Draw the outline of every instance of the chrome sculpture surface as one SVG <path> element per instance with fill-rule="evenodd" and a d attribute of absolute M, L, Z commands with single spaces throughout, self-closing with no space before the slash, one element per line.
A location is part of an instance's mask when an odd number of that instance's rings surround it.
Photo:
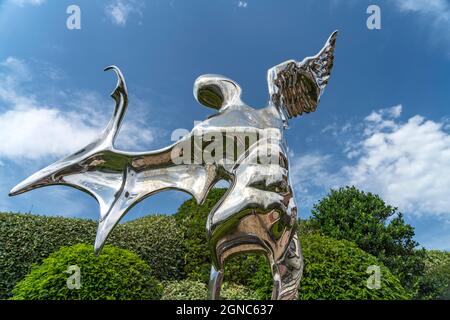
<path fill-rule="evenodd" d="M 98 200 L 100 207 L 100 218 L 94 250 L 99 253 L 108 236 L 119 221 L 134 205 L 148 196 L 167 189 L 175 189 L 190 193 L 199 204 L 204 201 L 210 189 L 220 180 L 227 180 L 231 185 L 224 196 L 209 214 L 206 226 L 212 261 L 209 295 L 210 299 L 219 299 L 225 260 L 232 255 L 247 252 L 261 252 L 268 258 L 273 274 L 273 299 L 296 299 L 303 266 L 300 244 L 297 234 L 297 208 L 289 178 L 288 155 L 283 133 L 289 119 L 307 113 L 315 111 L 328 80 L 333 64 L 335 43 L 338 32 L 334 32 L 319 53 L 300 62 L 291 60 L 269 69 L 268 76 L 270 99 L 267 107 L 260 109 L 251 108 L 241 100 L 241 87 L 235 82 L 222 76 L 206 75 L 197 78 L 194 87 L 194 94 L 197 100 L 205 106 L 216 109 L 217 113 L 195 126 L 191 133 L 172 145 L 158 151 L 135 153 L 118 150 L 113 146 L 128 107 L 128 93 L 123 75 L 116 66 L 106 68 L 116 72 L 119 82 L 112 95 L 116 103 L 113 116 L 104 132 L 93 142 L 78 152 L 34 174 L 11 190 L 10 196 L 14 196 L 34 189 L 51 185 L 67 185 L 86 192 Z"/>

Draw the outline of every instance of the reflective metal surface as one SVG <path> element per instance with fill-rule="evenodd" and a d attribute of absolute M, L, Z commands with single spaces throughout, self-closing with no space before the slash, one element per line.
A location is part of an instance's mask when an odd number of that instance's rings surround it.
<path fill-rule="evenodd" d="M 9 195 L 14 196 L 34 189 L 51 185 L 67 185 L 86 192 L 98 200 L 100 207 L 100 218 L 94 251 L 99 252 L 109 234 L 124 215 L 137 203 L 150 195 L 169 189 L 176 189 L 189 193 L 201 204 L 210 190 L 220 179 L 230 181 L 230 186 L 225 195 L 209 214 L 206 227 L 212 256 L 212 266 L 209 293 L 210 299 L 219 299 L 225 261 L 231 256 L 247 252 L 260 252 L 266 255 L 272 270 L 274 282 L 273 299 L 296 299 L 303 266 L 300 244 L 297 234 L 297 208 L 289 178 L 289 168 L 286 144 L 283 137 L 283 132 L 287 125 L 287 120 L 302 114 L 315 111 L 321 95 L 330 75 L 336 36 L 335 31 L 318 54 L 301 62 L 288 61 L 268 70 L 268 81 L 270 96 L 269 105 L 262 109 L 253 109 L 241 101 L 241 87 L 230 79 L 215 75 L 205 75 L 197 79 L 194 86 L 194 95 L 201 104 L 217 110 L 217 114 L 196 125 L 190 134 L 172 145 L 160 150 L 141 153 L 126 152 L 115 149 L 114 143 L 128 106 L 128 92 L 122 73 L 114 66 L 105 69 L 115 71 L 119 82 L 112 95 L 116 105 L 112 118 L 107 127 L 97 140 L 76 153 L 36 173 L 15 187 Z"/>

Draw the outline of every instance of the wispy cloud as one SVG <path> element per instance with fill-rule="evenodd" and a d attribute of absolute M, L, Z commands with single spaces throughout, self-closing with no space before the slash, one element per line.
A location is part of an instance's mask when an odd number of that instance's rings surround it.
<path fill-rule="evenodd" d="M 238 1 L 238 7 L 241 8 L 247 8 L 248 4 L 248 2 L 246 1 Z"/>
<path fill-rule="evenodd" d="M 439 20 L 448 20 L 449 17 L 450 5 L 447 0 L 395 0 L 393 1 L 400 10 L 407 12 L 416 12 L 424 14 L 431 14 L 439 18 Z"/>
<path fill-rule="evenodd" d="M 46 3 L 46 0 L 7 0 L 11 3 L 16 4 L 14 5 L 24 6 L 29 5 L 38 6 L 43 4 Z"/>
<path fill-rule="evenodd" d="M 290 170 L 292 183 L 294 184 L 298 202 L 300 203 L 301 207 L 311 207 L 323 194 L 325 190 L 335 187 L 339 187 L 341 182 L 340 176 L 331 172 L 330 167 L 331 156 L 322 154 L 318 152 L 316 153 L 308 154 L 298 157 L 293 154 L 289 157 L 293 159 Z"/>
<path fill-rule="evenodd" d="M 46 104 L 37 93 L 24 93 L 24 89 L 33 78 L 33 71 L 24 61 L 10 56 L 0 64 L 0 106 L 3 110 L 0 116 L 0 159 L 7 159 L 11 161 L 32 160 L 43 159 L 49 157 L 60 157 L 74 152 L 91 142 L 103 129 L 110 117 L 110 112 L 103 112 L 107 110 L 112 110 L 112 100 L 92 91 L 71 91 L 70 94 L 62 90 L 58 90 L 58 107 Z M 134 120 L 127 122 L 120 134 L 117 145 L 124 148 L 133 148 L 153 141 L 153 128 L 145 127 L 141 116 Z"/>
<path fill-rule="evenodd" d="M 294 160 L 292 168 L 293 181 L 298 189 L 301 197 L 306 198 L 310 195 L 317 198 L 314 193 L 308 192 L 308 188 L 321 188 L 322 192 L 329 188 L 347 185 L 354 185 L 364 190 L 379 194 L 383 199 L 410 214 L 440 216 L 450 218 L 450 134 L 444 127 L 444 123 L 428 120 L 419 115 L 412 117 L 405 122 L 400 121 L 402 106 L 396 106 L 391 108 L 375 111 L 363 120 L 363 125 L 359 131 L 355 133 L 358 138 L 350 143 L 351 148 L 346 148 L 342 151 L 347 157 L 347 163 L 334 173 L 329 165 L 336 162 L 338 155 L 328 155 L 316 153 Z"/>
<path fill-rule="evenodd" d="M 401 12 L 409 14 L 415 14 L 422 18 L 422 23 L 430 26 L 432 35 L 431 40 L 434 43 L 444 42 L 450 51 L 450 33 L 447 31 L 450 30 L 450 2 L 447 0 L 393 0 L 395 7 Z"/>
<path fill-rule="evenodd" d="M 130 17 L 134 15 L 134 16 L 143 17 L 143 10 L 145 5 L 144 1 L 140 0 L 115 0 L 108 4 L 105 9 L 106 14 L 113 24 L 120 26 L 125 27 Z"/>

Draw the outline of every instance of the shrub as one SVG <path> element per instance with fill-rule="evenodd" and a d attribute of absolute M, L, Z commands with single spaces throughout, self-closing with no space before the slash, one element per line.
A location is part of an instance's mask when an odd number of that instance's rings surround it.
<path fill-rule="evenodd" d="M 222 293 L 222 298 L 226 300 L 257 300 L 259 299 L 259 295 L 251 289 L 244 286 L 228 282 L 227 282 L 223 284 Z"/>
<path fill-rule="evenodd" d="M 443 299 L 447 300 L 450 299 L 450 252 L 432 250 L 427 252 L 427 257 L 425 261 L 426 268 L 425 275 L 421 278 L 419 286 L 419 293 L 417 298 L 422 299 Z"/>
<path fill-rule="evenodd" d="M 311 300 L 323 299 L 327 300 L 354 299 L 406 299 L 410 297 L 397 278 L 374 257 L 358 248 L 355 244 L 345 240 L 337 240 L 317 234 L 311 234 L 301 238 L 305 267 L 299 291 L 299 300 Z M 272 291 L 272 280 L 269 269 L 264 262 L 251 280 L 250 287 L 263 299 L 269 299 Z M 374 265 L 381 266 L 381 289 L 369 289 L 366 284 L 370 274 L 366 273 L 368 267 Z"/>
<path fill-rule="evenodd" d="M 198 281 L 186 280 L 177 281 L 169 282 L 164 283 L 164 289 L 161 300 L 207 300 L 207 287 L 205 283 Z"/>
<path fill-rule="evenodd" d="M 314 222 L 318 223 L 321 233 L 336 239 L 344 239 L 356 243 L 358 247 L 375 256 L 397 276 L 405 287 L 412 292 L 416 292 L 418 280 L 424 271 L 424 262 L 425 254 L 424 250 L 416 250 L 418 243 L 413 240 L 414 234 L 414 228 L 405 222 L 401 213 L 397 212 L 397 208 L 387 205 L 379 196 L 361 191 L 352 186 L 336 190 L 331 190 L 330 194 L 317 203 L 312 211 Z"/>
<path fill-rule="evenodd" d="M 152 274 L 159 280 L 170 280 L 181 279 L 183 276 L 184 254 L 183 239 L 183 234 L 176 221 L 172 216 L 149 216 L 119 225 L 111 234 L 108 243 L 112 244 L 118 247 L 130 250 L 138 254 L 144 261 L 148 263 L 152 270 Z"/>
<path fill-rule="evenodd" d="M 227 189 L 212 189 L 205 201 L 203 205 L 198 205 L 194 199 L 190 199 L 182 204 L 174 216 L 180 226 L 184 232 L 184 240 L 185 260 L 184 271 L 187 277 L 191 280 L 207 283 L 210 274 L 211 264 L 210 250 L 207 241 L 206 225 L 207 217 L 215 205 L 222 197 L 225 193 Z M 226 262 L 224 279 L 228 282 L 233 282 L 244 285 L 248 285 L 248 280 L 256 271 L 261 259 L 265 261 L 264 257 L 248 254 L 250 255 L 241 255 L 234 257 Z"/>
<path fill-rule="evenodd" d="M 73 219 L 57 217 L 49 217 L 18 214 L 12 214 L 0 213 L 0 299 L 9 297 L 15 284 L 25 276 L 31 269 L 32 264 L 39 263 L 53 252 L 64 246 L 70 246 L 80 243 L 93 244 L 96 235 L 97 223 L 91 220 Z M 161 280 L 182 278 L 183 272 L 183 240 L 182 233 L 173 217 L 163 216 L 151 216 L 125 223 L 117 226 L 107 243 L 135 252 L 150 265 L 153 275 Z"/>
<path fill-rule="evenodd" d="M 225 193 L 226 189 L 212 189 L 205 201 L 203 205 L 197 205 L 196 200 L 192 199 L 185 201 L 179 208 L 177 212 L 174 216 L 176 220 L 181 227 L 184 233 L 184 244 L 185 258 L 184 273 L 192 280 L 197 280 L 206 283 L 208 280 L 211 266 L 210 249 L 208 248 L 206 228 L 206 220 L 208 215 L 214 206 Z"/>
<path fill-rule="evenodd" d="M 133 252 L 107 245 L 99 256 L 93 255 L 93 246 L 81 244 L 70 247 L 64 247 L 53 253 L 38 266 L 34 266 L 32 270 L 23 280 L 19 282 L 13 290 L 13 300 L 109 300 L 118 299 L 122 300 L 145 299 L 159 299 L 162 293 L 162 285 L 150 275 L 150 267 Z M 67 271 L 69 266 L 76 266 L 80 268 L 80 289 L 69 289 L 67 282 L 70 275 Z"/>
<path fill-rule="evenodd" d="M 162 300 L 207 300 L 207 286 L 204 282 L 189 280 L 179 281 L 169 282 L 165 284 L 165 288 L 163 293 Z M 223 286 L 221 294 L 223 299 L 230 300 L 255 300 L 259 298 L 253 291 L 246 287 L 234 284 L 226 283 Z"/>
<path fill-rule="evenodd" d="M 431 270 L 438 267 L 445 265 L 449 265 L 450 263 L 450 252 L 444 251 L 434 250 L 430 250 L 426 252 L 425 266 L 427 270 Z M 449 267 L 449 271 L 450 273 L 450 269 Z"/>

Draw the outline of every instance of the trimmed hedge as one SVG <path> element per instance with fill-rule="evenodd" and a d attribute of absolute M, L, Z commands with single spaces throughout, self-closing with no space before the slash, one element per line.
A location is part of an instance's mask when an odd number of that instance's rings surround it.
<path fill-rule="evenodd" d="M 88 220 L 72 219 L 46 217 L 29 215 L 0 213 L 0 298 L 3 299 L 11 296 L 11 291 L 17 282 L 25 277 L 30 270 L 33 263 L 39 263 L 53 252 L 64 246 L 69 246 L 81 243 L 93 243 L 96 232 L 96 222 Z"/>
<path fill-rule="evenodd" d="M 41 265 L 33 267 L 32 271 L 13 289 L 13 300 L 127 300 L 144 299 L 148 300 L 159 299 L 162 294 L 162 285 L 150 275 L 150 267 L 134 253 L 108 245 L 104 248 L 99 256 L 94 255 L 92 246 L 84 244 L 79 244 L 71 247 L 63 247 L 46 258 Z M 74 271 L 68 272 L 68 266 L 78 266 L 80 273 L 80 287 L 70 289 L 68 285 L 68 278 L 74 275 Z"/>
<path fill-rule="evenodd" d="M 302 280 L 300 285 L 299 300 L 359 300 L 363 299 L 378 300 L 394 300 L 411 298 L 401 285 L 398 279 L 383 265 L 374 257 L 360 249 L 354 243 L 344 240 L 337 240 L 317 234 L 311 234 L 301 238 L 305 266 Z M 250 287 L 263 299 L 269 299 L 272 291 L 272 281 L 269 268 L 264 263 L 250 281 Z M 366 273 L 368 267 L 374 265 L 379 266 L 381 270 L 381 289 L 369 289 L 366 284 L 370 274 Z"/>
<path fill-rule="evenodd" d="M 53 252 L 64 246 L 70 246 L 80 243 L 93 244 L 96 235 L 97 223 L 91 220 L 73 219 L 69 218 L 37 216 L 21 214 L 0 213 L 0 299 L 11 297 L 11 291 L 15 284 L 25 276 L 31 269 L 32 264 L 39 263 Z M 143 260 L 149 264 L 153 274 L 158 280 L 179 279 L 183 276 L 183 258 L 182 231 L 178 227 L 174 218 L 167 216 L 150 216 L 117 226 L 107 243 L 136 252 Z"/>
<path fill-rule="evenodd" d="M 159 280 L 172 280 L 181 279 L 184 275 L 183 271 L 184 259 L 183 234 L 176 221 L 172 216 L 148 216 L 119 225 L 112 233 L 107 243 L 132 251 L 138 254 L 144 261 L 148 263 L 152 270 L 152 274 Z"/>
<path fill-rule="evenodd" d="M 204 283 L 199 281 L 185 280 L 179 281 L 169 282 L 165 284 L 165 288 L 163 293 L 162 300 L 207 300 L 207 285 Z M 259 296 L 250 289 L 240 285 L 235 284 L 225 283 L 223 286 L 221 293 L 222 299 L 227 300 L 257 300 Z"/>

